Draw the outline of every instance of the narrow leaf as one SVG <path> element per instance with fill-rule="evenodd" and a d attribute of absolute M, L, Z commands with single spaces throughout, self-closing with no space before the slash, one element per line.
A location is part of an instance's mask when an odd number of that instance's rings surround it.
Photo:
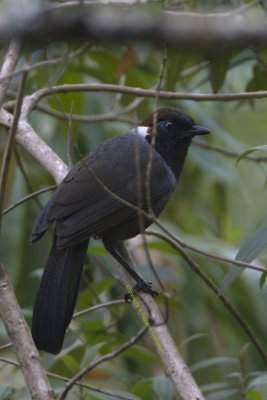
<path fill-rule="evenodd" d="M 267 151 L 267 145 L 264 145 L 260 146 L 256 146 L 249 149 L 243 152 L 238 158 L 236 162 L 236 164 L 238 164 L 240 160 L 241 160 L 248 155 L 253 152 L 259 150 L 263 151 Z"/>
<path fill-rule="evenodd" d="M 267 248 L 267 219 L 265 219 L 261 226 L 244 241 L 239 250 L 235 259 L 249 263 L 253 261 L 260 254 Z M 237 277 L 242 273 L 243 269 L 235 266 L 233 266 L 230 271 L 226 275 L 221 286 L 221 291 L 223 291 L 232 284 Z"/>

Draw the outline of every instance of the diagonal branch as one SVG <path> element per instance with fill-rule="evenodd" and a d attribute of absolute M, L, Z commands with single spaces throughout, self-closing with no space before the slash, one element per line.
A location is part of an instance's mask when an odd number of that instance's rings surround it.
<path fill-rule="evenodd" d="M 58 400 L 62 400 L 65 399 L 72 387 L 90 371 L 96 367 L 104 362 L 112 359 L 117 357 L 120 354 L 136 343 L 137 343 L 140 338 L 144 335 L 147 329 L 146 327 L 142 327 L 137 333 L 136 335 L 132 337 L 129 341 L 125 343 L 116 350 L 113 351 L 99 358 L 95 361 L 94 361 L 88 366 L 87 366 L 83 369 L 71 379 L 68 381 L 64 390 L 60 396 Z"/>
<path fill-rule="evenodd" d="M 267 366 L 267 354 L 259 342 L 257 338 L 250 327 L 243 318 L 239 312 L 234 306 L 224 295 L 217 286 L 212 280 L 198 265 L 187 253 L 184 249 L 185 246 L 166 229 L 159 223 L 157 223 L 161 228 L 167 235 L 157 234 L 181 255 L 190 267 L 205 283 L 218 297 L 219 299 L 224 305 L 232 315 L 241 327 L 244 332 L 254 345 L 265 366 Z"/>
<path fill-rule="evenodd" d="M 52 390 L 45 373 L 41 365 L 41 361 L 39 355 L 33 342 L 29 328 L 23 316 L 13 290 L 11 284 L 2 264 L 0 264 L 0 313 L 6 327 L 6 329 L 11 339 L 19 361 L 22 368 L 25 379 L 31 395 L 32 399 L 45 400 L 53 400 Z"/>
<path fill-rule="evenodd" d="M 148 328 L 154 346 L 163 366 L 165 373 L 172 381 L 182 400 L 204 400 L 203 396 L 181 355 L 176 345 L 171 336 L 167 326 L 163 320 L 161 313 L 154 299 L 148 294 L 140 292 L 138 295 L 138 301 L 135 297 L 132 302 L 135 307 L 137 314 Z M 136 268 L 133 260 L 130 256 L 123 243 L 121 245 L 120 252 L 129 265 L 133 268 Z M 130 284 L 129 278 L 120 267 L 120 278 L 126 287 L 128 289 Z M 140 306 L 139 299 L 145 307 Z M 120 265 L 116 262 L 117 266 Z"/>

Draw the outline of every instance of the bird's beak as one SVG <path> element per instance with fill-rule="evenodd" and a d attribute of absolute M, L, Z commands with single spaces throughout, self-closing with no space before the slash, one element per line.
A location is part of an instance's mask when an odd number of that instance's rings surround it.
<path fill-rule="evenodd" d="M 190 129 L 190 134 L 193 136 L 200 135 L 204 135 L 210 133 L 210 131 L 206 128 L 202 126 L 196 125 L 195 124 L 191 130 Z"/>

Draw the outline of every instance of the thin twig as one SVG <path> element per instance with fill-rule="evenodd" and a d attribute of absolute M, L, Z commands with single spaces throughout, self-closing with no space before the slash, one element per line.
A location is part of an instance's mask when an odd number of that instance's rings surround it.
<path fill-rule="evenodd" d="M 135 400 L 135 398 L 120 394 L 116 394 L 106 389 L 98 388 L 94 386 L 77 381 L 75 384 L 75 386 L 93 391 L 99 393 L 103 394 L 107 396 L 121 400 Z M 48 376 L 55 379 L 63 381 L 67 383 L 69 382 L 69 379 L 57 374 L 53 373 L 47 372 L 47 376 Z M 1 357 L 0 359 L 1 361 Z"/>
<path fill-rule="evenodd" d="M 4 72 L 0 74 L 0 83 L 10 80 L 10 79 L 26 72 L 30 72 L 35 69 L 40 68 L 46 67 L 50 65 L 58 65 L 63 59 L 63 57 L 59 57 L 57 58 L 40 61 L 25 67 L 20 68 L 15 71 L 5 73 L 5 71 L 2 71 Z M 88 42 L 83 45 L 77 50 L 71 53 L 67 56 L 67 61 L 71 61 L 73 59 L 77 57 L 85 51 L 88 47 L 92 45 L 92 42 Z M 14 62 L 13 60 L 13 68 L 15 67 Z M 7 70 L 11 69 L 12 71 L 12 68 L 7 68 Z M 15 48 L 14 46 L 14 50 L 19 51 Z M 1 88 L 1 83 L 0 85 L 0 90 Z M 19 50 L 19 46 L 17 46 L 18 48 Z"/>
<path fill-rule="evenodd" d="M 23 100 L 24 89 L 26 84 L 27 72 L 25 72 L 21 77 L 20 83 L 19 85 L 18 92 L 12 125 L 10 129 L 4 155 L 3 160 L 0 176 L 0 235 L 1 233 L 2 211 L 4 202 L 4 198 L 8 172 L 9 168 L 11 155 L 15 141 L 15 137 L 19 120 L 21 108 Z"/>
<path fill-rule="evenodd" d="M 70 112 L 70 117 L 65 119 L 67 123 L 68 129 L 68 133 L 67 150 L 67 154 L 68 166 L 71 168 L 73 165 L 72 155 L 73 147 L 73 143 L 74 137 L 73 139 L 72 125 L 73 117 L 72 119 L 73 111 L 73 103 L 72 101 Z"/>
<path fill-rule="evenodd" d="M 50 191 L 54 190 L 57 186 L 56 185 L 52 185 L 52 186 L 47 187 L 36 191 L 20 199 L 20 200 L 6 208 L 7 209 L 3 210 L 2 215 L 4 215 L 11 211 L 23 203 L 44 193 Z"/>
<path fill-rule="evenodd" d="M 17 164 L 24 179 L 28 190 L 30 194 L 31 193 L 34 192 L 34 189 L 30 181 L 21 159 L 20 155 L 15 145 L 14 147 L 14 152 L 16 159 Z M 41 210 L 42 206 L 42 205 L 38 197 L 39 196 L 33 196 L 34 199 L 37 205 Z"/>
<path fill-rule="evenodd" d="M 73 315 L 73 319 L 76 318 L 80 317 L 89 313 L 100 309 L 109 307 L 115 305 L 120 305 L 124 304 L 124 305 L 128 304 L 124 301 L 126 300 L 114 300 L 116 301 L 111 301 L 104 303 L 98 304 L 94 306 L 88 308 L 78 312 Z"/>
<path fill-rule="evenodd" d="M 172 246 L 184 259 L 190 267 L 205 283 L 217 296 L 219 299 L 229 311 L 241 327 L 244 332 L 248 337 L 254 345 L 257 351 L 265 366 L 267 366 L 267 356 L 262 347 L 258 341 L 256 337 L 239 312 L 233 305 L 225 296 L 206 273 L 202 271 L 196 262 L 190 257 L 179 243 L 171 238 L 166 236 L 161 237 Z"/>
<path fill-rule="evenodd" d="M 75 386 L 93 391 L 99 393 L 103 394 L 107 396 L 115 398 L 121 400 L 133 400 L 133 398 L 125 395 L 119 394 L 115 394 L 109 391 L 109 390 L 98 388 L 94 386 L 80 382 L 79 381 L 75 383 Z M 46 372 L 46 375 L 51 378 L 65 382 L 69 382 L 69 378 L 53 373 L 49 372 Z M 21 367 L 21 365 L 19 362 L 4 357 L 0 357 L 0 362 L 4 362 L 3 363 L 12 365 L 17 367 Z"/>
<path fill-rule="evenodd" d="M 248 263 L 234 259 L 221 256 L 208 252 L 193 246 L 180 239 L 176 237 L 168 230 L 157 220 L 158 221 L 153 221 L 162 229 L 164 229 L 164 231 L 168 236 L 170 238 L 176 243 L 183 248 L 186 248 L 192 251 L 216 260 L 228 263 L 233 264 L 244 269 L 246 268 L 258 271 L 263 273 L 267 273 L 267 268 L 258 266 L 250 263 Z M 146 234 L 150 236 L 154 236 L 159 238 L 163 240 L 166 240 L 167 236 L 161 233 L 154 231 L 146 230 L 145 233 Z"/>
<path fill-rule="evenodd" d="M 7 344 L 0 346 L 0 351 L 5 351 L 3 350 L 9 349 L 13 347 L 13 344 L 11 343 L 7 343 Z"/>
<path fill-rule="evenodd" d="M 222 154 L 232 158 L 238 159 L 240 157 L 240 153 L 234 152 L 233 151 L 224 149 L 220 147 L 207 144 L 203 142 L 194 141 L 193 144 L 196 146 L 219 153 L 220 154 Z M 245 157 L 244 155 L 244 160 L 252 161 L 255 162 L 267 162 L 267 157 L 263 157 L 252 155 L 246 155 Z"/>
<path fill-rule="evenodd" d="M 53 86 L 41 89 L 26 97 L 24 102 L 23 113 L 25 118 L 34 109 L 39 101 L 43 98 L 58 93 L 85 92 L 99 92 L 122 93 L 132 95 L 137 97 L 152 98 L 156 98 L 158 90 L 152 89 L 144 89 L 133 87 L 110 84 L 94 83 L 87 83 L 85 84 L 69 84 Z M 267 91 L 245 92 L 220 94 L 189 93 L 181 92 L 161 91 L 158 95 L 159 99 L 174 100 L 183 100 L 206 101 L 226 101 L 247 100 L 265 98 L 267 97 Z"/>
<path fill-rule="evenodd" d="M 87 123 L 103 122 L 110 121 L 116 121 L 132 124 L 132 120 L 128 119 L 130 118 L 120 116 L 121 113 L 118 112 L 117 114 L 113 112 L 106 112 L 106 113 L 95 115 L 83 115 L 73 114 L 72 117 L 72 122 Z M 71 115 L 67 113 L 64 115 L 60 112 L 49 107 L 45 106 L 42 104 L 38 104 L 36 108 L 36 109 L 55 117 L 61 119 L 65 120 L 66 116 L 69 120 L 71 116 Z"/>
<path fill-rule="evenodd" d="M 58 400 L 62 400 L 66 398 L 67 395 L 76 382 L 82 378 L 90 371 L 94 368 L 106 361 L 115 358 L 120 354 L 136 343 L 137 343 L 140 338 L 144 335 L 147 330 L 147 328 L 146 327 L 142 327 L 135 336 L 132 337 L 132 338 L 117 349 L 99 358 L 88 366 L 83 369 L 71 379 L 70 379 L 61 395 Z"/>

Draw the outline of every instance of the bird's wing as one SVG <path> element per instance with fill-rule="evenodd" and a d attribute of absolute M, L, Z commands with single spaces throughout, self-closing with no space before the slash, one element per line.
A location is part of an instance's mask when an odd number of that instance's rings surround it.
<path fill-rule="evenodd" d="M 83 160 L 74 166 L 66 177 L 58 187 L 46 207 L 39 221 L 57 221 L 56 233 L 61 246 L 69 242 L 77 236 L 82 237 L 84 232 L 84 236 L 96 235 L 111 227 L 122 223 L 136 216 L 136 210 L 122 203 L 116 196 L 132 204 L 145 207 L 145 177 L 149 156 L 150 146 L 144 139 L 130 133 L 105 142 Z M 162 188 L 165 184 L 167 175 L 172 173 L 165 163 L 157 153 L 153 150 L 153 174 L 157 180 L 151 191 L 151 200 L 156 203 L 162 195 Z M 161 163 L 155 162 L 158 157 L 161 159 Z"/>

